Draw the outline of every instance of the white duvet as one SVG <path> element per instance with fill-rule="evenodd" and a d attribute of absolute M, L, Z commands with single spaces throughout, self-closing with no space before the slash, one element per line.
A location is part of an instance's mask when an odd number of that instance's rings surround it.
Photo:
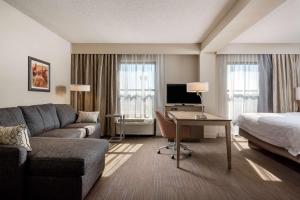
<path fill-rule="evenodd" d="M 289 153 L 293 155 L 293 156 L 297 156 L 300 152 L 300 113 L 292 112 L 294 113 L 249 113 L 240 115 L 237 121 L 238 126 L 246 131 L 250 134 L 264 141 L 277 146 L 287 149 Z"/>

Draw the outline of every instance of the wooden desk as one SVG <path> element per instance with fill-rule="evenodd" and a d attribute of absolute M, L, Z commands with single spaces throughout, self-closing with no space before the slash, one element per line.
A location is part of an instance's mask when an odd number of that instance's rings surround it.
<path fill-rule="evenodd" d="M 202 109 L 203 107 L 199 105 L 176 105 L 166 104 L 165 107 L 165 116 L 168 116 L 168 112 L 173 111 L 181 111 L 198 112 L 202 112 Z M 185 141 L 190 142 L 188 141 L 196 142 L 200 142 L 203 138 L 204 140 L 204 127 L 202 126 L 190 126 L 190 132 L 191 130 L 190 136 L 186 136 L 185 139 Z"/>
<path fill-rule="evenodd" d="M 229 119 L 222 118 L 211 114 L 205 113 L 207 117 L 207 119 L 195 119 L 195 115 L 200 113 L 201 112 L 180 111 L 168 111 L 168 116 L 175 122 L 176 126 L 176 163 L 178 169 L 180 166 L 180 144 L 180 139 L 179 135 L 180 133 L 180 129 L 182 125 L 192 125 L 213 126 L 225 126 L 226 136 L 227 157 L 228 165 L 228 169 L 231 169 L 231 120 Z"/>

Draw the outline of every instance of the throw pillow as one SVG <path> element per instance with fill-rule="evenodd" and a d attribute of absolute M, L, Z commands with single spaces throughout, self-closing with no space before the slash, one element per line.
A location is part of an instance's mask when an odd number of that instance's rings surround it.
<path fill-rule="evenodd" d="M 97 123 L 98 115 L 99 117 L 99 112 L 89 112 L 79 111 L 79 115 L 77 121 L 77 123 Z"/>
<path fill-rule="evenodd" d="M 29 142 L 28 131 L 27 126 L 23 124 L 21 125 L 9 127 L 4 127 L 0 126 L 0 144 L 11 145 L 15 145 L 24 147 L 28 150 L 26 151 L 31 151 L 32 149 Z"/>

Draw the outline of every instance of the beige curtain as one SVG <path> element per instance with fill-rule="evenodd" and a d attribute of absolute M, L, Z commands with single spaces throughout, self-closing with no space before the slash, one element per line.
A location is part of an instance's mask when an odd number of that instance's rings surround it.
<path fill-rule="evenodd" d="M 77 110 L 88 111 L 99 111 L 100 113 L 99 119 L 101 126 L 101 132 L 102 136 L 106 135 L 110 135 L 114 129 L 114 124 L 112 120 L 105 118 L 105 115 L 111 113 L 115 113 L 116 107 L 116 91 L 117 62 L 117 55 L 89 54 L 72 54 L 71 59 L 71 84 L 87 84 L 91 86 L 91 92 L 86 92 L 78 93 L 72 92 L 71 97 L 71 103 Z"/>
<path fill-rule="evenodd" d="M 298 106 L 295 100 L 295 87 L 299 86 L 300 76 L 299 71 L 300 73 L 300 55 L 286 54 L 282 54 L 278 55 L 272 55 L 273 71 L 273 112 L 293 112 L 297 111 Z"/>

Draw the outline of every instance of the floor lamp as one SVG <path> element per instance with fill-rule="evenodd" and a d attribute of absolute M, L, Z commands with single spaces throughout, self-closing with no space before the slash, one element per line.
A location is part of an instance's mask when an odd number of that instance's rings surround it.
<path fill-rule="evenodd" d="M 195 119 L 207 119 L 207 117 L 204 113 L 204 107 L 203 105 L 201 93 L 210 91 L 209 90 L 209 86 L 208 82 L 190 82 L 192 83 L 187 83 L 187 92 L 192 93 L 197 93 L 200 99 L 202 108 L 202 111 L 200 115 L 199 114 L 195 115 Z"/>
<path fill-rule="evenodd" d="M 76 106 L 75 110 L 78 111 L 80 110 L 78 109 L 82 109 L 77 107 L 79 107 L 78 104 L 78 94 L 79 96 L 80 102 L 82 97 L 82 92 L 90 92 L 90 85 L 83 85 L 77 84 L 73 84 L 71 85 L 70 86 L 70 91 L 72 91 L 76 92 Z"/>

